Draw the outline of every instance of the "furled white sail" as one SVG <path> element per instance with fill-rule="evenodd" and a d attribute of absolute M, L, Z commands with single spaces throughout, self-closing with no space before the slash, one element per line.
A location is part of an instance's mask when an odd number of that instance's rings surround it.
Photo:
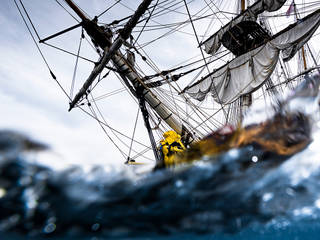
<path fill-rule="evenodd" d="M 225 33 L 226 32 L 233 27 L 243 21 L 255 21 L 258 14 L 259 14 L 265 11 L 271 12 L 280 9 L 284 4 L 286 0 L 262 0 L 258 1 L 247 9 L 242 14 L 235 18 L 204 42 L 203 41 L 204 49 L 208 54 L 213 54 L 217 52 L 221 45 L 221 41 L 222 37 Z"/>
<path fill-rule="evenodd" d="M 201 101 L 210 93 L 216 101 L 225 104 L 231 103 L 242 95 L 252 92 L 263 84 L 271 75 L 278 61 L 280 49 L 281 50 L 285 61 L 290 60 L 294 55 L 311 37 L 320 25 L 320 9 L 319 9 L 296 23 L 291 25 L 273 37 L 274 38 L 264 45 L 257 48 L 234 59 L 230 62 L 187 88 L 184 91 L 197 100 Z"/>

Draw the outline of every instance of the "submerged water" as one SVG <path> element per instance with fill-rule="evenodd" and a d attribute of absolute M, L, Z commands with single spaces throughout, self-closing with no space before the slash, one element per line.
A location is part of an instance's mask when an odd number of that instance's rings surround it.
<path fill-rule="evenodd" d="M 191 165 L 169 170 L 137 174 L 130 168 L 115 169 L 107 166 L 97 166 L 88 170 L 80 166 L 58 171 L 29 161 L 26 152 L 36 150 L 43 150 L 47 147 L 35 142 L 22 135 L 12 132 L 0 131 L 0 239 L 84 239 L 88 240 L 109 239 L 263 239 L 318 239 L 320 231 L 320 136 L 318 114 L 318 98 L 299 99 L 292 97 L 285 107 L 291 111 L 302 111 L 308 101 L 308 109 L 304 113 L 311 119 L 313 140 L 306 149 L 290 157 L 284 157 L 264 151 L 257 146 L 249 145 L 240 149 L 233 149 L 216 157 L 206 157 Z"/>

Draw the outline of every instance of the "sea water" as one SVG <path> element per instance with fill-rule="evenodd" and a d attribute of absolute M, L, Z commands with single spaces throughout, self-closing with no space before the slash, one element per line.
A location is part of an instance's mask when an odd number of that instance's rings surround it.
<path fill-rule="evenodd" d="M 49 237 L 53 239 L 86 239 L 90 240 L 107 239 L 192 239 L 316 239 L 320 232 L 320 148 L 319 131 L 313 133 L 313 142 L 303 151 L 287 158 L 265 152 L 253 146 L 231 150 L 213 159 L 205 158 L 189 166 L 137 175 L 130 168 L 114 169 L 110 167 L 96 166 L 86 170 L 80 166 L 58 171 L 29 161 L 24 153 L 23 141 L 5 141 L 11 133 L 0 134 L 1 161 L 0 166 L 0 239 L 43 239 Z"/>
<path fill-rule="evenodd" d="M 312 141 L 304 150 L 289 157 L 281 156 L 265 151 L 257 146 L 251 145 L 236 149 L 232 149 L 216 157 L 203 157 L 192 164 L 175 168 L 137 174 L 131 167 L 115 168 L 109 166 L 96 166 L 89 168 L 81 166 L 58 170 L 40 164 L 30 160 L 28 152 L 44 150 L 46 146 L 16 132 L 0 131 L 0 239 L 60 239 L 94 240 L 105 239 L 214 239 L 220 240 L 239 239 L 318 239 L 320 234 L 320 129 L 318 97 L 307 95 L 300 94 L 283 103 L 281 111 L 302 112 L 309 118 L 312 129 Z M 267 116 L 272 118 L 272 113 Z"/>

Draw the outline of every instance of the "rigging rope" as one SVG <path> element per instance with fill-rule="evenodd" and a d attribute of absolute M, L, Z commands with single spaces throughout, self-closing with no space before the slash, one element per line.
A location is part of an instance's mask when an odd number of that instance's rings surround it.
<path fill-rule="evenodd" d="M 75 64 L 73 76 L 71 85 L 70 94 L 70 98 L 73 98 L 73 94 L 75 82 L 77 69 L 78 65 L 78 63 L 80 52 L 81 47 L 83 38 L 84 38 L 84 31 L 82 27 L 81 34 L 81 35 L 78 49 L 76 58 L 76 62 Z"/>
<path fill-rule="evenodd" d="M 46 59 L 43 54 L 34 37 L 28 25 L 26 20 L 21 11 L 18 4 L 17 4 L 16 0 L 14 0 L 16 6 L 28 30 L 31 37 L 32 37 L 33 41 L 37 48 L 50 73 L 53 78 L 57 83 L 69 100 L 71 100 L 69 95 L 66 92 L 59 82 L 56 78 L 56 77 L 53 73 Z M 105 131 L 106 131 L 103 126 L 103 125 L 108 127 L 111 130 L 116 132 L 124 137 L 131 139 L 129 137 L 113 128 L 107 124 L 102 122 L 98 119 L 96 114 L 93 111 L 91 114 L 83 109 L 84 108 L 79 107 L 81 110 L 93 118 L 97 120 L 99 124 L 103 129 Z M 148 148 L 148 146 L 147 146 L 142 143 L 135 140 L 133 140 L 134 142 L 139 144 Z M 94 62 L 88 59 L 84 59 L 91 62 Z M 67 52 L 66 50 L 60 49 L 61 50 L 65 52 Z M 121 153 L 123 154 L 124 153 L 120 150 Z M 50 44 L 45 44 L 47 45 L 51 46 L 50 45 Z M 76 54 L 72 54 L 71 52 L 72 56 Z M 52 46 L 51 44 L 52 47 L 56 47 L 54 46 Z M 70 52 L 68 52 L 69 54 L 70 54 Z M 92 107 L 91 110 L 93 110 Z M 111 141 L 113 140 L 111 139 L 110 139 Z"/>
<path fill-rule="evenodd" d="M 104 11 L 98 15 L 97 14 L 97 18 L 98 18 L 104 14 L 116 5 L 122 0 L 118 0 L 117 2 L 112 5 Z"/>
<path fill-rule="evenodd" d="M 102 121 L 100 121 L 97 115 L 92 107 L 91 106 L 93 105 L 88 105 L 89 108 L 92 112 L 93 110 L 92 114 L 94 117 L 94 119 L 96 119 L 101 127 L 103 128 L 105 133 L 106 133 L 108 137 L 112 142 L 118 149 L 123 156 L 124 156 L 125 160 L 127 160 L 128 155 L 125 154 L 115 142 L 106 131 L 102 125 Z M 113 132 L 116 130 L 112 129 L 114 128 L 108 127 L 109 129 L 113 134 L 125 147 L 129 148 L 130 147 Z M 103 125 L 108 126 L 104 117 L 97 105 L 96 102 L 93 101 L 94 105 L 96 108 L 100 116 L 103 120 L 105 124 Z M 135 141 L 131 138 L 128 136 L 124 136 L 132 141 L 136 142 L 138 141 Z M 149 160 L 151 159 L 143 155 L 144 159 L 145 158 Z M 134 150 L 133 150 L 132 151 L 136 153 L 138 152 Z M 90 93 L 91 97 L 92 97 L 91 91 Z M 118 132 L 119 134 L 119 131 L 115 131 Z"/>
<path fill-rule="evenodd" d="M 53 48 L 60 51 L 76 57 L 78 56 L 76 53 L 73 53 L 64 49 L 61 48 L 53 45 L 46 42 L 43 43 L 43 44 L 48 46 L 49 47 Z M 91 63 L 94 63 L 97 62 L 90 59 L 86 58 L 82 56 L 79 56 L 80 59 L 81 58 L 83 60 L 87 61 Z"/>
<path fill-rule="evenodd" d="M 171 28 L 169 27 L 171 30 L 150 41 L 142 44 L 139 45 L 141 45 L 140 48 L 145 47 L 156 41 L 157 41 L 162 38 L 167 36 L 176 32 L 179 32 L 179 29 L 186 27 L 190 21 L 191 20 L 187 20 L 185 21 L 181 24 L 178 26 L 174 28 Z M 197 14 L 198 14 L 204 10 L 206 8 L 203 8 L 197 12 L 194 16 Z M 158 23 L 156 24 L 160 24 L 161 23 L 152 20 L 152 21 Z M 190 0 L 189 4 L 191 2 Z"/>
<path fill-rule="evenodd" d="M 40 39 L 40 37 L 31 19 L 28 13 L 25 8 L 23 3 L 22 0 L 19 0 L 21 5 L 22 6 L 27 17 L 34 31 L 38 38 L 39 41 Z"/>
<path fill-rule="evenodd" d="M 140 108 L 138 107 L 137 115 L 136 116 L 134 128 L 131 141 L 128 155 L 128 161 L 130 158 L 131 153 L 133 142 L 133 140 L 135 135 L 137 124 L 138 119 L 140 111 Z"/>
<path fill-rule="evenodd" d="M 63 8 L 73 19 L 79 23 L 80 21 L 74 16 L 73 15 L 70 11 L 69 11 L 57 0 L 55 0 L 57 4 Z"/>
<path fill-rule="evenodd" d="M 149 16 L 146 20 L 144 26 L 143 25 L 142 29 L 139 34 L 135 40 L 135 41 L 132 45 L 134 46 L 136 42 L 137 42 L 145 28 L 149 21 L 159 1 L 160 0 L 157 0 L 157 1 L 152 10 L 150 14 L 149 15 Z"/>
<path fill-rule="evenodd" d="M 200 42 L 194 26 L 189 9 L 187 5 L 186 0 L 184 0 L 185 6 L 188 13 L 189 18 L 194 32 L 195 34 L 196 39 L 199 47 L 200 43 Z M 214 90 L 218 99 L 218 101 L 221 106 L 223 112 L 226 117 L 226 114 L 222 104 L 219 98 L 219 96 L 215 87 L 214 86 Z M 209 75 L 210 73 L 210 71 L 204 55 L 202 48 L 200 48 L 201 54 L 206 65 L 206 67 L 208 71 Z M 227 122 L 227 119 L 226 120 Z"/>
<path fill-rule="evenodd" d="M 114 141 L 107 132 L 105 128 L 103 126 L 99 120 L 98 122 L 99 124 L 102 129 L 109 139 L 114 145 L 122 155 L 124 158 L 125 160 L 127 157 L 126 155 Z M 88 105 L 89 109 L 90 109 L 92 114 L 95 118 L 96 119 L 98 119 L 97 115 L 94 110 L 92 106 Z"/>
<path fill-rule="evenodd" d="M 65 90 L 57 79 L 55 75 L 52 71 L 46 59 L 39 46 L 38 45 L 37 41 L 36 41 L 34 36 L 33 35 L 31 30 L 27 23 L 25 18 L 22 13 L 16 1 L 17 0 L 14 0 L 16 6 L 28 30 L 31 37 L 32 37 L 33 41 L 37 48 L 40 54 L 52 77 L 57 83 L 66 96 L 71 100 L 69 96 Z"/>

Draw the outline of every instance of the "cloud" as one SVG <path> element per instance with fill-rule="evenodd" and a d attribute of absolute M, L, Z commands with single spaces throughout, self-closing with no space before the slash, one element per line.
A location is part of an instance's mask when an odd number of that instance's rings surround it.
<path fill-rule="evenodd" d="M 0 107 L 1 111 L 0 126 L 3 129 L 10 129 L 22 132 L 51 146 L 52 151 L 61 155 L 61 160 L 66 164 L 99 164 L 114 164 L 119 157 L 115 150 L 106 140 L 104 135 L 93 121 L 84 118 L 80 125 L 73 126 L 64 119 L 58 120 L 45 113 L 50 112 L 50 108 L 46 111 L 29 104 L 21 102 L 14 97 L 0 92 Z M 52 163 L 53 165 L 62 163 Z"/>
<path fill-rule="evenodd" d="M 68 104 L 68 100 L 52 79 L 46 67 L 24 27 L 21 19 L 13 5 L 4 2 L 6 11 L 1 12 L 0 19 L 2 30 L 0 41 L 0 51 L 2 58 L 2 62 L 0 66 L 0 107 L 1 111 L 0 128 L 21 131 L 39 140 L 51 145 L 52 151 L 58 153 L 65 164 L 122 164 L 124 160 L 117 150 L 107 138 L 96 122 L 78 110 L 74 110 L 70 113 L 67 112 Z M 51 54 L 50 50 L 45 50 L 50 64 L 55 70 L 57 67 L 57 77 L 61 80 L 63 84 L 67 85 L 65 79 L 71 79 L 70 75 L 73 71 L 74 57 L 67 65 L 68 56 L 61 54 L 50 59 Z M 34 22 L 40 22 L 39 16 L 43 15 L 38 12 L 32 15 Z M 78 75 L 79 79 L 85 79 L 87 75 L 84 73 Z M 55 18 L 50 21 L 63 22 L 63 19 Z M 92 64 L 84 69 L 88 71 L 92 69 Z M 56 165 L 62 163 L 51 163 L 49 164 Z M 117 118 L 120 115 L 114 114 Z M 45 4 L 38 2 L 42 6 Z"/>
<path fill-rule="evenodd" d="M 74 109 L 69 114 L 67 110 L 69 101 L 52 79 L 45 65 L 33 43 L 12 1 L 3 1 L 0 11 L 0 25 L 1 29 L 0 42 L 0 53 L 2 58 L 0 66 L 0 106 L 1 112 L 0 127 L 20 130 L 45 142 L 52 145 L 52 149 L 62 155 L 65 163 L 81 163 L 122 164 L 124 160 L 117 149 L 100 128 L 98 124 L 78 109 Z M 142 54 L 148 56 L 156 63 L 160 70 L 166 70 L 192 57 L 202 58 L 194 36 L 190 36 L 193 31 L 190 24 L 178 32 L 149 45 Z M 24 2 L 37 29 L 41 39 L 73 25 L 77 23 L 74 19 L 53 1 L 34 0 Z M 138 106 L 131 98 L 126 91 L 97 102 L 99 106 L 106 115 L 106 122 L 129 137 L 123 139 L 126 145 L 131 145 L 130 137 L 132 136 Z M 47 47 L 40 46 L 50 66 L 65 89 L 70 89 L 74 66 L 75 58 L 66 54 Z M 81 32 L 79 28 L 49 41 L 73 52 L 77 52 Z M 188 20 L 184 4 L 181 2 L 176 10 L 156 18 L 160 24 L 175 23 Z M 118 3 L 98 20 L 102 22 L 109 23 L 116 19 L 120 19 L 134 13 Z M 87 10 L 91 17 L 100 13 L 115 2 L 101 1 L 96 0 L 92 1 L 78 1 L 82 8 Z M 103 80 L 95 90 L 98 96 L 123 87 L 119 80 L 111 73 L 107 78 Z M 80 60 L 76 81 L 75 92 L 79 89 L 92 70 L 93 64 Z M 155 38 L 168 31 L 169 28 L 157 31 L 144 31 L 138 42 L 143 43 Z M 141 115 L 136 133 L 142 143 L 150 145 Z M 81 54 L 94 60 L 98 60 L 97 55 L 88 42 L 84 40 Z M 195 22 L 197 33 L 202 36 L 206 31 L 211 19 Z M 155 73 L 154 70 L 142 63 L 140 57 L 136 56 L 146 75 Z M 206 5 L 193 1 L 192 15 Z M 191 81 L 193 74 L 181 78 L 180 82 L 185 85 Z M 127 153 L 129 149 L 116 138 L 114 143 L 119 144 L 121 150 Z M 208 34 L 213 33 L 215 28 L 221 28 L 221 23 L 217 21 L 212 27 Z M 136 8 L 139 2 L 126 1 L 132 8 Z M 160 27 L 157 23 L 150 21 L 147 26 Z M 231 15 L 219 14 L 224 16 L 223 21 L 228 21 Z M 133 144 L 139 151 L 146 147 Z M 231 2 L 225 0 L 224 5 L 232 6 Z M 135 30 L 143 28 L 143 23 Z M 217 67 L 216 62 L 209 67 Z M 108 133 L 113 136 L 111 131 L 107 129 Z M 213 13 L 208 9 L 207 14 Z M 212 18 L 217 18 L 213 14 Z M 136 31 L 135 36 L 139 35 Z"/>

